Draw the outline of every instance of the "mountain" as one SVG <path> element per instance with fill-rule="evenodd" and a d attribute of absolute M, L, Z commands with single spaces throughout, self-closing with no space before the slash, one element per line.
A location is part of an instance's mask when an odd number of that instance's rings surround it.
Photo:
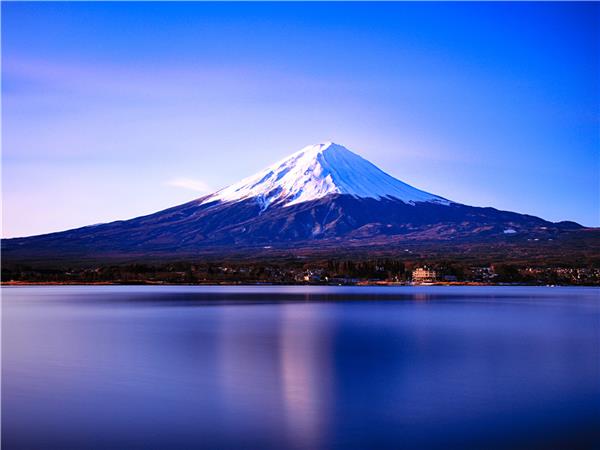
<path fill-rule="evenodd" d="M 429 202 L 449 205 L 448 200 L 417 189 L 390 176 L 368 161 L 344 147 L 331 142 L 327 142 L 306 147 L 256 174 L 211 195 L 202 202 L 207 203 L 214 201 L 233 202 L 254 198 L 264 210 L 271 205 L 289 206 L 319 199 L 336 194 L 352 196 L 356 198 L 395 199 L 411 204 L 418 202 Z"/>
<path fill-rule="evenodd" d="M 415 188 L 387 174 L 368 161 L 340 145 L 328 142 L 308 146 L 252 176 L 216 192 L 185 204 L 142 217 L 43 235 L 2 240 L 2 258 L 4 265 L 28 262 L 53 263 L 60 261 L 79 262 L 156 260 L 231 256 L 264 257 L 299 255 L 333 255 L 380 252 L 395 255 L 410 249 L 427 254 L 459 254 L 478 248 L 483 252 L 514 253 L 519 246 L 544 253 L 554 249 L 558 256 L 565 252 L 565 246 L 581 249 L 580 235 L 588 239 L 590 234 L 580 234 L 586 229 L 573 222 L 553 223 L 533 216 L 460 204 Z"/>

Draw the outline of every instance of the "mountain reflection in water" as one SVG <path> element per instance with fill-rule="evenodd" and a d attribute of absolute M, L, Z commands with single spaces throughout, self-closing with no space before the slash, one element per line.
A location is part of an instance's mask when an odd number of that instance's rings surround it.
<path fill-rule="evenodd" d="M 58 286 L 2 288 L 2 445 L 6 449 L 171 448 L 299 448 L 598 448 L 600 415 L 600 303 L 597 288 L 468 287 L 178 287 Z"/>

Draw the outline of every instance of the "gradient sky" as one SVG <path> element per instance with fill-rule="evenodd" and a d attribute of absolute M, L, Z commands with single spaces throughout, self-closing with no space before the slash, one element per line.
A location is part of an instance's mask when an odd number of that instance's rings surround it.
<path fill-rule="evenodd" d="M 599 106 L 600 102 L 599 40 L 600 3 L 587 3 L 10 3 L 2 2 L 2 115 L 3 237 L 43 233 L 146 214 L 199 197 L 253 173 L 308 144 L 330 139 L 355 151 L 403 181 L 458 202 L 523 212 L 552 220 L 574 220 L 588 226 L 600 226 Z"/>

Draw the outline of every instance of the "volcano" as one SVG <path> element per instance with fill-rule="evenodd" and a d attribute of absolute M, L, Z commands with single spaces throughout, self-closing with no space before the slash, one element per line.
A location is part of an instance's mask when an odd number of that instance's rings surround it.
<path fill-rule="evenodd" d="M 554 247 L 566 237 L 571 243 L 573 234 L 585 228 L 573 222 L 550 222 L 534 216 L 461 204 L 411 186 L 389 175 L 365 159 L 342 146 L 331 142 L 308 146 L 252 176 L 204 197 L 146 216 L 43 235 L 2 240 L 3 263 L 74 261 L 124 261 L 219 257 L 234 255 L 268 256 L 297 254 L 334 256 L 349 251 L 367 253 L 377 251 L 400 253 L 409 248 L 421 248 L 440 253 L 440 249 L 451 248 L 459 252 L 469 251 L 469 245 L 513 248 L 519 242 Z"/>

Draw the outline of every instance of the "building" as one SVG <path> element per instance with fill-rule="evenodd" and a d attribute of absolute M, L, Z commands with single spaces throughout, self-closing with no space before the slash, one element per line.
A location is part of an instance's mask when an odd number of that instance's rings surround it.
<path fill-rule="evenodd" d="M 415 283 L 420 283 L 435 282 L 437 278 L 437 274 L 435 270 L 429 269 L 425 267 L 420 267 L 413 270 L 412 275 L 412 281 Z"/>
<path fill-rule="evenodd" d="M 486 266 L 482 267 L 470 267 L 471 276 L 470 274 L 471 281 L 488 282 L 492 281 L 497 276 L 494 271 L 493 267 L 489 266 L 489 267 Z"/>

